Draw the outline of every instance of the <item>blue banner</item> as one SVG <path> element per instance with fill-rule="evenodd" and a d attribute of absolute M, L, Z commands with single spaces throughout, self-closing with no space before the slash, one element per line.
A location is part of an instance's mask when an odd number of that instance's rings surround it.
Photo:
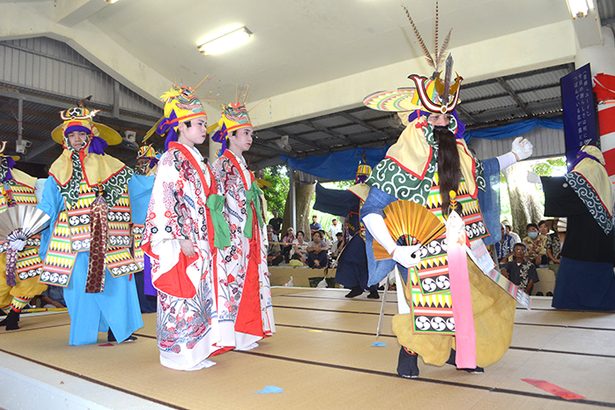
<path fill-rule="evenodd" d="M 562 98 L 564 131 L 565 135 L 566 157 L 569 168 L 575 161 L 577 153 L 582 146 L 597 140 L 598 135 L 597 130 L 597 116 L 596 105 L 592 87 L 592 77 L 590 68 L 590 64 L 588 64 L 561 78 L 560 83 Z"/>

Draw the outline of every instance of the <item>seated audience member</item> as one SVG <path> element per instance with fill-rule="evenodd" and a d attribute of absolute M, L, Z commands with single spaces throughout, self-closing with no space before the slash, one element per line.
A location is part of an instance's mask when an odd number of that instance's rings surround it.
<path fill-rule="evenodd" d="M 344 236 L 342 232 L 337 232 L 336 235 L 335 241 L 332 246 L 332 251 L 331 255 L 334 260 L 336 260 L 343 249 L 344 249 L 346 242 L 344 239 Z"/>
<path fill-rule="evenodd" d="M 313 215 L 312 218 L 312 222 L 310 225 L 310 237 L 311 239 L 314 233 L 314 232 L 322 230 L 322 226 L 321 225 L 318 221 L 318 217 L 317 215 Z"/>
<path fill-rule="evenodd" d="M 48 286 L 47 290 L 43 293 L 40 296 L 42 307 L 47 308 L 62 308 L 66 307 L 66 303 L 63 297 L 63 288 L 55 286 Z"/>
<path fill-rule="evenodd" d="M 342 225 L 338 223 L 337 219 L 335 218 L 333 219 L 332 219 L 330 227 L 329 226 L 328 236 L 332 241 L 336 241 L 336 236 L 338 232 L 342 232 Z"/>
<path fill-rule="evenodd" d="M 328 264 L 328 254 L 329 248 L 328 243 L 324 240 L 322 231 L 315 231 L 312 236 L 312 241 L 308 243 L 307 252 L 308 252 L 307 261 L 308 266 L 312 268 L 326 268 Z"/>
<path fill-rule="evenodd" d="M 494 245 L 497 259 L 500 264 L 504 264 L 509 261 L 509 257 L 512 255 L 514 243 L 515 245 L 514 238 L 508 233 L 504 224 L 501 224 L 501 240 Z"/>
<path fill-rule="evenodd" d="M 273 232 L 277 235 L 281 234 L 280 233 L 283 222 L 283 218 L 279 217 L 279 215 L 275 213 L 274 212 L 274 217 L 269 220 L 268 224 L 272 226 L 273 230 Z"/>
<path fill-rule="evenodd" d="M 304 235 L 305 235 L 303 231 L 299 230 L 297 233 L 296 238 L 293 242 L 291 253 L 291 259 L 297 259 L 306 264 L 307 258 L 307 251 L 308 243 L 309 242 L 305 241 Z"/>
<path fill-rule="evenodd" d="M 530 222 L 527 226 L 527 235 L 522 242 L 526 245 L 528 257 L 534 264 L 538 266 L 547 264 L 546 247 L 547 237 L 539 233 L 538 225 Z"/>
<path fill-rule="evenodd" d="M 534 283 L 538 283 L 539 279 L 535 265 L 526 258 L 526 246 L 522 243 L 514 244 L 513 257 L 513 261 L 506 263 L 502 270 L 502 274 L 508 278 L 512 282 L 517 285 L 530 296 Z"/>
<path fill-rule="evenodd" d="M 538 225 L 541 234 L 547 237 L 546 246 L 546 255 L 547 259 L 545 262 L 549 264 L 559 264 L 560 260 L 561 246 L 559 236 L 556 232 L 549 233 L 550 229 L 549 224 L 545 221 L 541 221 Z"/>
<path fill-rule="evenodd" d="M 284 259 L 282 255 L 281 250 L 280 244 L 272 226 L 268 224 L 267 229 L 268 243 L 267 264 L 270 266 L 277 266 Z"/>
<path fill-rule="evenodd" d="M 515 244 L 517 243 L 521 243 L 522 242 L 520 237 L 517 233 L 512 230 L 512 226 L 508 223 L 505 221 L 504 220 L 504 224 L 506 228 L 507 233 L 511 236 L 512 236 Z"/>
<path fill-rule="evenodd" d="M 286 234 L 282 239 L 282 243 L 281 247 L 282 253 L 286 262 L 287 263 L 288 263 L 290 259 L 290 255 L 293 243 L 295 239 L 294 230 L 291 226 L 287 230 Z"/>

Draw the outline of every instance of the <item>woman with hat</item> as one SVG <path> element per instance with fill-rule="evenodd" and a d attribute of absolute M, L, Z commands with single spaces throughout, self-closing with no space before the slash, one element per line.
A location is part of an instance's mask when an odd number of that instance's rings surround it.
<path fill-rule="evenodd" d="M 217 130 L 212 139 L 222 144 L 220 157 L 213 163 L 213 171 L 217 180 L 219 192 L 224 198 L 224 215 L 230 227 L 230 246 L 219 250 L 218 261 L 218 276 L 224 291 L 221 295 L 225 311 L 219 312 L 222 323 L 229 331 L 223 334 L 232 336 L 223 341 L 225 346 L 232 346 L 238 350 L 249 350 L 255 348 L 260 339 L 272 335 L 275 330 L 267 263 L 267 249 L 265 243 L 267 235 L 263 212 L 262 192 L 257 185 L 254 174 L 249 170 L 243 153 L 250 149 L 253 141 L 253 128 L 246 107 L 240 103 L 233 103 L 225 106 L 217 126 Z"/>
<path fill-rule="evenodd" d="M 64 122 L 52 132 L 53 140 L 63 146 L 62 154 L 52 163 L 39 206 L 50 217 L 51 231 L 42 237 L 41 254 L 44 258 L 44 264 L 40 279 L 45 284 L 64 287 L 64 296 L 71 320 L 69 345 L 79 345 L 97 343 L 99 331 L 108 332 L 107 340 L 120 342 L 136 340 L 131 334 L 143 326 L 133 275 L 138 269 L 131 252 L 132 239 L 130 230 L 131 214 L 127 185 L 133 173 L 125 164 L 104 152 L 106 146 L 121 143 L 121 136 L 111 128 L 93 121 L 96 112 L 82 107 L 75 107 L 60 113 Z"/>
<path fill-rule="evenodd" d="M 221 212 L 224 199 L 217 195 L 216 181 L 197 147 L 205 142 L 207 135 L 207 117 L 202 104 L 190 87 L 174 86 L 160 98 L 165 102 L 163 119 L 159 123 L 157 133 L 165 137 L 165 151 L 158 162 L 157 172 L 147 213 L 142 249 L 150 257 L 152 282 L 158 293 L 157 326 L 157 338 L 160 362 L 164 366 L 175 370 L 194 371 L 215 365 L 209 358 L 232 348 L 225 343 L 221 301 L 215 261 L 215 248 L 229 245 L 228 230 Z"/>

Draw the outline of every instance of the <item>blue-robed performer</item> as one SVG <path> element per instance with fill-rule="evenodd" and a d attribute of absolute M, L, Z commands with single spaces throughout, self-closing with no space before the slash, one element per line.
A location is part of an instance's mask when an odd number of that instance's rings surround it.
<path fill-rule="evenodd" d="M 485 241 L 494 242 L 498 240 L 499 210 L 486 206 L 490 211 L 487 220 L 479 202 L 481 198 L 488 203 L 497 201 L 489 183 L 499 179 L 499 172 L 510 165 L 531 155 L 531 144 L 521 138 L 515 139 L 511 152 L 491 160 L 480 161 L 471 154 L 463 138 L 462 124 L 455 114 L 462 78 L 453 78 L 452 59 L 440 49 L 428 56 L 434 71 L 430 78 L 413 73 L 410 77 L 413 87 L 374 93 L 364 99 L 364 104 L 373 109 L 397 112 L 404 128 L 397 142 L 389 148 L 384 159 L 375 166 L 367 183 L 372 188 L 360 213 L 365 226 L 370 286 L 378 283 L 397 267 L 396 282 L 398 301 L 398 314 L 393 317 L 393 330 L 401 346 L 397 371 L 402 378 L 419 377 L 418 356 L 427 364 L 439 366 L 449 363 L 461 369 L 476 373 L 483 372 L 483 368 L 496 362 L 505 354 L 511 342 L 515 311 L 515 298 L 527 304 L 527 295 L 498 273 L 485 245 Z M 428 219 L 434 228 L 434 237 L 426 236 L 423 243 L 416 243 L 421 228 Z M 403 234 L 393 237 L 390 221 L 398 221 Z M 490 228 L 496 238 L 489 239 Z"/>
<path fill-rule="evenodd" d="M 135 172 L 128 185 L 129 192 L 132 209 L 132 217 L 133 223 L 132 228 L 134 240 L 133 247 L 135 261 L 141 270 L 135 274 L 138 297 L 142 313 L 151 313 L 156 311 L 157 302 L 156 297 L 156 290 L 152 284 L 151 277 L 151 263 L 147 254 L 146 256 L 141 248 L 141 242 L 143 235 L 148 206 L 150 201 L 156 174 L 158 160 L 160 156 L 156 151 L 152 145 L 142 145 L 138 151 L 135 168 Z"/>
<path fill-rule="evenodd" d="M 44 234 L 41 240 L 41 256 L 44 260 L 40 281 L 48 285 L 64 287 L 64 296 L 71 319 L 69 345 L 79 345 L 97 343 L 99 332 L 107 332 L 107 340 L 120 342 L 135 339 L 132 333 L 143 326 L 133 274 L 139 270 L 131 252 L 132 240 L 130 227 L 131 213 L 127 184 L 134 172 L 120 161 L 104 153 L 104 149 L 108 144 L 115 145 L 121 143 L 121 136 L 111 128 L 93 121 L 94 112 L 82 107 L 75 107 L 62 112 L 63 124 L 52 131 L 52 139 L 63 147 L 61 155 L 51 166 L 38 207 L 49 216 L 51 229 Z"/>
<path fill-rule="evenodd" d="M 559 309 L 592 310 L 608 311 L 615 310 L 615 277 L 613 269 L 615 262 L 615 237 L 613 215 L 613 195 L 610 182 L 605 167 L 605 159 L 599 148 L 590 145 L 582 147 L 571 170 L 564 177 L 541 177 L 542 184 L 545 195 L 545 215 L 551 216 L 567 217 L 567 234 L 563 245 L 553 298 L 552 306 Z"/>
<path fill-rule="evenodd" d="M 364 183 L 371 173 L 371 167 L 363 161 L 358 166 L 354 185 L 347 190 L 339 190 L 327 189 L 318 184 L 316 188 L 316 201 L 313 209 L 339 216 L 345 216 L 344 240 L 346 244 L 337 259 L 336 274 L 335 280 L 351 291 L 345 297 L 352 298 L 361 295 L 365 290 L 369 291 L 368 298 L 379 299 L 378 283 L 368 287 L 368 268 L 364 234 L 359 217 L 361 206 L 367 197 L 370 187 Z"/>

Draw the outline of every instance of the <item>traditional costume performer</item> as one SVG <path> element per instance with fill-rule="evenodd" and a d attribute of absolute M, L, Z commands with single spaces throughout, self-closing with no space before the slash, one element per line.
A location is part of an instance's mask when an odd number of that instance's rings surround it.
<path fill-rule="evenodd" d="M 241 153 L 250 148 L 252 141 L 252 125 L 245 106 L 239 103 L 234 103 L 226 106 L 217 125 L 217 130 L 212 139 L 222 143 L 221 156 L 213 163 L 213 171 L 217 180 L 220 195 L 224 196 L 224 215 L 230 227 L 230 246 L 219 250 L 218 261 L 218 279 L 220 283 L 220 306 L 224 306 L 226 310 L 218 312 L 221 325 L 225 330 L 221 336 L 232 336 L 223 341 L 225 346 L 233 346 L 239 350 L 248 350 L 257 346 L 256 342 L 264 337 L 272 335 L 275 330 L 270 287 L 267 264 L 266 229 L 264 222 L 262 192 L 258 186 L 254 175 L 249 169 Z"/>
<path fill-rule="evenodd" d="M 6 330 L 14 330 L 19 328 L 18 323 L 21 310 L 25 307 L 32 298 L 40 294 L 46 290 L 46 285 L 39 283 L 38 277 L 42 270 L 42 261 L 39 255 L 40 235 L 35 235 L 27 239 L 25 243 L 20 245 L 19 249 L 13 249 L 10 239 L 0 240 L 0 309 L 9 315 L 0 322 L 0 326 L 6 326 Z M 4 213 L 11 207 L 22 205 L 36 206 L 37 198 L 35 192 L 37 179 L 13 167 L 17 158 L 4 155 L 3 153 L 7 142 L 3 142 L 0 151 L 0 213 Z"/>
<path fill-rule="evenodd" d="M 161 97 L 165 103 L 164 116 L 158 127 L 158 134 L 166 136 L 166 151 L 160 158 L 147 215 L 144 238 L 141 247 L 151 259 L 152 284 L 158 290 L 157 337 L 161 364 L 172 369 L 189 371 L 202 369 L 214 365 L 208 358 L 229 348 L 225 343 L 224 330 L 220 323 L 226 308 L 219 298 L 223 291 L 219 289 L 214 246 L 228 246 L 228 228 L 221 213 L 223 198 L 217 195 L 216 181 L 195 144 L 201 145 L 207 137 L 206 123 L 208 119 L 201 103 L 191 88 L 175 86 Z"/>
<path fill-rule="evenodd" d="M 135 277 L 140 306 L 142 313 L 150 313 L 156 311 L 156 292 L 151 282 L 151 264 L 148 256 L 144 254 L 141 248 L 141 243 L 145 226 L 145 221 L 154 183 L 157 168 L 157 164 L 160 156 L 153 147 L 152 145 L 144 145 L 139 148 L 137 156 L 135 168 L 135 173 L 128 184 L 129 195 L 132 208 L 132 231 L 134 240 L 133 245 L 133 252 L 135 260 L 141 271 L 136 273 Z"/>
<path fill-rule="evenodd" d="M 41 246 L 41 255 L 45 259 L 40 281 L 49 285 L 64 287 L 64 296 L 71 319 L 69 345 L 96 344 L 99 331 L 109 331 L 108 340 L 121 342 L 127 339 L 134 340 L 131 334 L 143 325 L 133 275 L 139 269 L 131 253 L 132 241 L 130 228 L 131 214 L 127 185 L 133 173 L 131 169 L 118 160 L 104 153 L 104 148 L 109 144 L 119 144 L 122 138 L 117 132 L 104 125 L 92 121 L 95 112 L 82 107 L 75 107 L 61 113 L 64 123 L 52 131 L 53 140 L 63 146 L 63 152 L 51 166 L 39 206 L 50 218 L 51 227 L 50 234 L 43 235 Z"/>
<path fill-rule="evenodd" d="M 389 148 L 385 158 L 376 166 L 367 182 L 372 187 L 361 212 L 367 232 L 366 238 L 370 278 L 369 285 L 379 283 L 397 266 L 398 315 L 393 318 L 393 330 L 402 346 L 397 371 L 401 377 L 418 378 L 417 354 L 428 364 L 440 366 L 448 362 L 468 371 L 482 371 L 482 367 L 495 363 L 506 351 L 511 341 L 515 309 L 515 297 L 528 299 L 526 295 L 498 273 L 482 241 L 489 236 L 479 204 L 479 192 L 490 190 L 489 181 L 507 166 L 531 155 L 531 143 L 518 139 L 513 144 L 513 152 L 482 163 L 472 156 L 461 136 L 461 125 L 453 111 L 458 102 L 461 77 L 452 80 L 452 57 L 447 58 L 444 80 L 440 79 L 440 67 L 445 57 L 444 48 L 439 51 L 436 43 L 436 55 L 427 55 L 435 70 L 431 79 L 415 74 L 409 76 L 415 87 L 375 93 L 363 100 L 369 108 L 397 112 L 405 128 L 397 142 Z M 428 222 L 434 229 L 430 236 L 419 232 Z M 392 237 L 393 227 L 390 221 L 398 221 L 401 233 Z M 417 31 L 423 50 L 427 50 Z"/>
<path fill-rule="evenodd" d="M 615 278 L 613 270 L 615 262 L 615 237 L 613 215 L 613 196 L 602 152 L 596 146 L 584 146 L 581 150 L 572 170 L 563 177 L 541 177 L 545 198 L 545 215 L 552 216 L 568 217 L 567 235 L 563 245 L 553 298 L 552 307 L 563 309 L 596 310 L 615 310 Z"/>
<path fill-rule="evenodd" d="M 345 297 L 351 298 L 361 295 L 365 290 L 369 291 L 368 299 L 379 299 L 378 289 L 378 283 L 368 287 L 368 269 L 364 235 L 359 218 L 360 209 L 369 192 L 369 187 L 365 182 L 371 173 L 372 169 L 369 165 L 362 161 L 358 166 L 354 185 L 347 190 L 327 189 L 318 184 L 316 188 L 316 200 L 313 208 L 322 212 L 346 217 L 346 228 L 344 234 L 347 243 L 337 260 L 335 281 L 351 291 Z"/>

